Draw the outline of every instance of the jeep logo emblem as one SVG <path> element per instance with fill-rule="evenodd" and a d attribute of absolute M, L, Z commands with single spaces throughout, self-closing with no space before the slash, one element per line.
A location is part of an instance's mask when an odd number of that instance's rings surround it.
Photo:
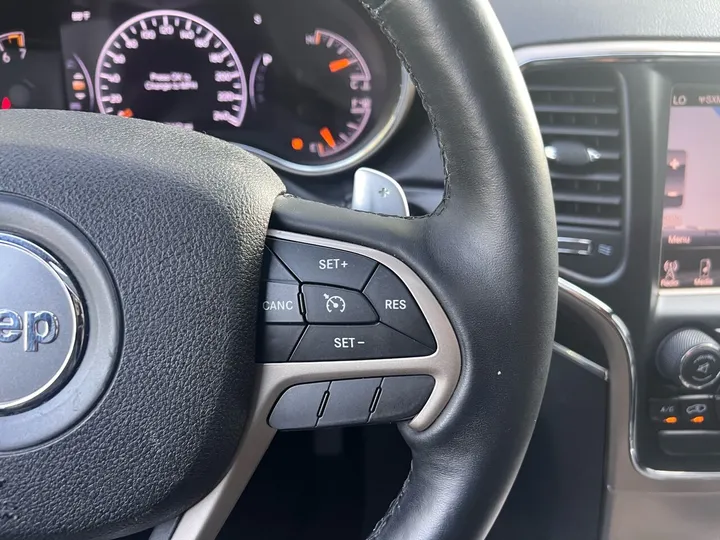
<path fill-rule="evenodd" d="M 19 412 L 35 406 L 50 398 L 67 380 L 77 363 L 84 330 L 83 307 L 72 280 L 59 261 L 40 247 L 23 238 L 0 231 L 0 415 Z"/>
<path fill-rule="evenodd" d="M 12 343 L 18 340 L 24 335 L 24 352 L 38 352 L 40 345 L 54 342 L 58 338 L 59 326 L 57 318 L 53 313 L 46 311 L 35 312 L 27 310 L 22 317 L 15 311 L 0 309 L 0 343 Z"/>

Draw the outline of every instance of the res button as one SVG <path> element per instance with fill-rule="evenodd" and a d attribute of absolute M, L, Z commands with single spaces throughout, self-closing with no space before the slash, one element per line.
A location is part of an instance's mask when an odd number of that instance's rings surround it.
<path fill-rule="evenodd" d="M 279 240 L 270 240 L 269 245 L 274 252 L 291 271 L 304 283 L 319 283 L 361 290 L 375 268 L 377 263 L 363 256 L 339 250 L 301 243 Z"/>
<path fill-rule="evenodd" d="M 435 340 L 423 314 L 409 291 L 398 277 L 387 268 L 379 265 L 363 292 L 370 299 L 382 322 L 393 328 L 434 349 L 436 348 Z"/>

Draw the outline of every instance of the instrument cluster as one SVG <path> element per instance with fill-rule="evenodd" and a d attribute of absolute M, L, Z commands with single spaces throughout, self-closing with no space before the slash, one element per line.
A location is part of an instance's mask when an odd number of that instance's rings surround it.
<path fill-rule="evenodd" d="M 315 0 L 61 0 L 57 1 L 33 0 L 0 8 L 0 108 L 45 108 L 92 112 L 154 121 L 203 132 L 243 146 L 280 169 L 303 175 L 331 174 L 356 166 L 389 139 L 409 109 L 415 91 L 390 46 L 358 2 Z"/>

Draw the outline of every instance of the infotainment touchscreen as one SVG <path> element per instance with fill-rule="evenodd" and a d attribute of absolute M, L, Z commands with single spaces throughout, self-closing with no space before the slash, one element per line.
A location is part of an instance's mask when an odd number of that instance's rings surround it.
<path fill-rule="evenodd" d="M 696 288 L 720 286 L 720 87 L 686 86 L 676 86 L 673 91 L 670 113 L 667 156 L 665 174 L 662 247 L 659 284 L 661 288 Z"/>

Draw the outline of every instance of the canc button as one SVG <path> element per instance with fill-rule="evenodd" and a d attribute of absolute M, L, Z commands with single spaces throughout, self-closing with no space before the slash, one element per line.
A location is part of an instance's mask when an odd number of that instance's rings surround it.
<path fill-rule="evenodd" d="M 303 319 L 301 313 L 299 303 L 299 287 L 295 284 L 287 283 L 267 282 L 265 285 L 265 293 L 260 306 L 261 318 L 267 323 L 302 323 Z"/>

